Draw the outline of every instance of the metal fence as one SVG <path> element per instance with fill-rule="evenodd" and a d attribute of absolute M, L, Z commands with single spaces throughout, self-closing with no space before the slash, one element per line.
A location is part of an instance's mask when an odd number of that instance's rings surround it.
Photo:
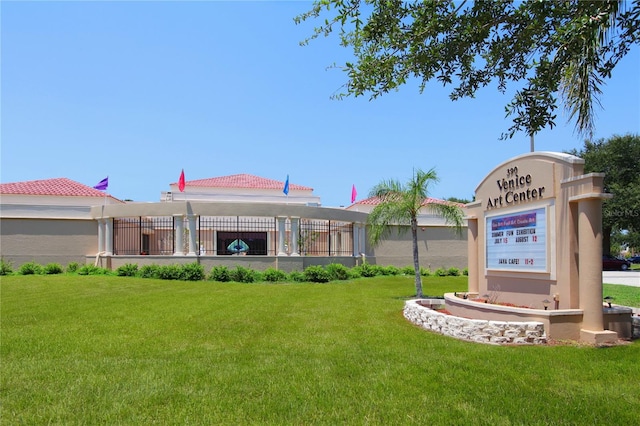
<path fill-rule="evenodd" d="M 113 223 L 113 253 L 116 255 L 172 255 L 175 249 L 174 242 L 174 221 L 173 217 L 139 217 L 135 218 L 130 217 L 126 218 L 114 218 Z"/>
<path fill-rule="evenodd" d="M 353 256 L 353 224 L 349 222 L 345 222 L 326 220 L 311 220 L 303 219 L 300 221 L 299 244 L 300 255 L 321 256 Z"/>
<path fill-rule="evenodd" d="M 199 255 L 260 255 L 275 256 L 278 252 L 278 234 L 277 219 L 273 217 L 247 217 L 237 216 L 215 217 L 199 216 L 196 225 L 196 246 Z M 183 247 L 179 248 L 175 247 L 175 222 L 172 216 L 165 217 L 133 217 L 113 219 L 113 254 L 118 255 L 172 255 L 176 252 L 188 253 L 189 249 L 189 229 L 186 222 L 183 228 Z M 349 222 L 322 220 L 300 219 L 297 238 L 299 254 L 305 256 L 352 256 L 354 244 L 353 239 L 353 224 Z M 291 224 L 288 218 L 285 223 L 285 252 L 291 255 Z"/>

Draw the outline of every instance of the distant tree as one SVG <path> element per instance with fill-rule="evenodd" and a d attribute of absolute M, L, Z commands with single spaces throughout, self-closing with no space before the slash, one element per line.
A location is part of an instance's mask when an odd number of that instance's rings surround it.
<path fill-rule="evenodd" d="M 431 169 L 427 173 L 420 170 L 415 170 L 412 179 L 405 185 L 395 180 L 387 180 L 379 183 L 369 192 L 369 197 L 377 197 L 379 202 L 368 216 L 369 236 L 371 243 L 375 246 L 391 232 L 391 225 L 397 225 L 398 232 L 401 234 L 409 230 L 411 231 L 416 293 L 417 298 L 423 297 L 419 260 L 417 231 L 418 225 L 418 216 L 421 209 L 426 209 L 443 217 L 448 224 L 453 224 L 457 232 L 461 232 L 463 221 L 463 213 L 461 208 L 456 204 L 448 202 L 442 203 L 428 203 L 429 193 L 429 186 L 439 181 L 435 170 Z"/>
<path fill-rule="evenodd" d="M 619 246 L 623 244 L 637 249 L 640 248 L 640 135 L 627 134 L 623 136 L 614 136 L 607 140 L 601 139 L 595 142 L 585 141 L 583 150 L 573 150 L 568 152 L 585 160 L 585 173 L 601 172 L 606 174 L 604 181 L 605 190 L 613 194 L 613 198 L 605 201 L 603 207 L 603 251 L 607 254 L 611 253 L 612 235 L 616 235 L 615 242 Z"/>
<path fill-rule="evenodd" d="M 429 81 L 436 80 L 444 85 L 453 85 L 451 100 L 474 96 L 478 89 L 496 81 L 498 90 L 504 93 L 509 83 L 517 82 L 515 96 L 505 108 L 507 116 L 514 116 L 513 124 L 501 138 L 511 138 L 517 131 L 525 131 L 531 136 L 547 126 L 554 127 L 559 94 L 579 133 L 590 138 L 594 125 L 594 105 L 598 105 L 602 86 L 620 60 L 640 41 L 640 2 L 619 0 L 576 0 L 554 1 L 529 0 L 423 1 L 379 0 L 315 0 L 312 9 L 296 17 L 295 22 L 318 19 L 320 23 L 302 45 L 321 35 L 327 36 L 337 29 L 342 47 L 352 47 L 355 60 L 340 67 L 349 75 L 343 90 L 336 97 L 369 95 L 373 98 L 397 89 L 413 77 L 419 80 L 421 93 Z"/>
<path fill-rule="evenodd" d="M 445 200 L 452 202 L 464 204 L 467 204 L 471 202 L 473 200 L 470 200 L 462 198 L 453 197 L 449 197 Z"/>

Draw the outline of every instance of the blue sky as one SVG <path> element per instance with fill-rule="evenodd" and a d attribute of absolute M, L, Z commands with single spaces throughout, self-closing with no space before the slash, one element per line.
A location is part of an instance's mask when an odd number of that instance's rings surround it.
<path fill-rule="evenodd" d="M 478 183 L 499 163 L 529 151 L 529 137 L 522 134 L 504 142 L 498 138 L 511 124 L 504 116 L 504 106 L 511 98 L 490 87 L 479 91 L 476 98 L 452 102 L 437 83 L 428 86 L 422 95 L 413 83 L 373 101 L 367 98 L 329 99 L 346 80 L 343 72 L 326 67 L 350 59 L 350 51 L 340 47 L 335 37 L 319 39 L 302 48 L 298 43 L 312 32 L 313 23 L 296 26 L 292 18 L 310 8 L 311 2 L 1 2 L 1 179 L 2 183 L 64 177 L 92 186 L 109 175 L 109 193 L 117 198 L 156 202 L 185 169 L 186 181 L 242 173 L 284 181 L 288 173 L 291 183 L 312 187 L 324 206 L 349 205 L 352 185 L 356 186 L 360 200 L 382 179 L 409 180 L 414 168 L 436 169 L 441 181 L 431 189 L 431 196 L 471 198 Z M 618 67 L 604 89 L 593 138 L 608 138 L 615 134 L 640 133 L 640 53 L 637 45 Z M 575 134 L 573 124 L 560 114 L 557 127 L 535 136 L 536 151 L 561 151 L 583 147 L 583 139 Z"/>

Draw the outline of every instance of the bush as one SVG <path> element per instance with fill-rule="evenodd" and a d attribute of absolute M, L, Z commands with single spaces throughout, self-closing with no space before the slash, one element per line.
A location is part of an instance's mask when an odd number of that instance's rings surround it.
<path fill-rule="evenodd" d="M 41 274 L 42 272 L 42 266 L 34 262 L 28 262 L 21 265 L 18 271 L 19 274 L 24 275 L 32 275 Z"/>
<path fill-rule="evenodd" d="M 262 277 L 265 281 L 272 282 L 286 281 L 287 277 L 287 275 L 284 271 L 280 270 L 270 267 L 271 268 L 267 268 L 262 274 Z"/>
<path fill-rule="evenodd" d="M 297 271 L 293 271 L 289 273 L 289 280 L 295 282 L 305 282 L 305 276 L 303 272 Z"/>
<path fill-rule="evenodd" d="M 435 277 L 436 276 L 442 277 L 447 276 L 447 270 L 441 267 L 441 268 L 436 269 L 436 270 L 434 273 Z"/>
<path fill-rule="evenodd" d="M 324 267 L 317 265 L 307 267 L 304 271 L 305 280 L 310 282 L 325 283 L 330 281 L 331 277 L 328 271 L 323 268 Z"/>
<path fill-rule="evenodd" d="M 469 272 L 467 267 L 465 267 L 462 272 L 462 273 L 464 276 L 468 276 L 468 274 Z"/>
<path fill-rule="evenodd" d="M 157 274 L 158 278 L 165 280 L 180 280 L 182 276 L 182 266 L 173 264 L 175 265 L 162 265 L 158 267 Z"/>
<path fill-rule="evenodd" d="M 382 267 L 381 270 L 383 275 L 390 276 L 395 276 L 400 274 L 400 269 L 397 267 L 392 265 L 388 265 L 390 266 Z"/>
<path fill-rule="evenodd" d="M 208 277 L 209 280 L 220 282 L 227 282 L 231 281 L 231 274 L 227 266 L 220 265 L 222 266 L 216 266 L 212 267 Z"/>
<path fill-rule="evenodd" d="M 72 262 L 68 264 L 66 270 L 67 273 L 75 273 L 78 271 L 79 267 L 79 266 L 78 262 Z"/>
<path fill-rule="evenodd" d="M 459 269 L 455 267 L 452 267 L 447 270 L 447 275 L 450 276 L 458 276 L 460 275 L 460 271 Z"/>
<path fill-rule="evenodd" d="M 142 278 L 160 278 L 159 273 L 159 265 L 151 264 L 153 265 L 145 265 L 141 267 L 139 271 L 138 276 Z"/>
<path fill-rule="evenodd" d="M 379 270 L 375 265 L 367 264 L 369 263 L 366 263 L 362 264 L 355 267 L 352 269 L 356 269 L 361 277 L 373 277 L 377 275 L 378 275 Z"/>
<path fill-rule="evenodd" d="M 0 276 L 9 275 L 11 275 L 13 272 L 12 266 L 10 262 L 6 262 L 3 258 L 0 258 Z"/>
<path fill-rule="evenodd" d="M 80 267 L 77 271 L 78 275 L 108 275 L 111 273 L 108 269 L 99 267 L 89 264 Z"/>
<path fill-rule="evenodd" d="M 429 268 L 426 268 L 420 267 L 420 275 L 424 277 L 430 276 L 431 274 L 431 272 Z"/>
<path fill-rule="evenodd" d="M 196 262 L 191 263 L 182 265 L 181 278 L 182 280 L 191 281 L 202 281 L 205 277 L 205 272 L 203 266 Z"/>
<path fill-rule="evenodd" d="M 355 268 L 350 268 L 348 271 L 348 275 L 349 279 L 352 279 L 361 278 L 360 270 L 354 267 Z"/>
<path fill-rule="evenodd" d="M 413 266 L 406 266 L 402 268 L 401 269 L 401 273 L 405 275 L 415 275 L 415 270 Z"/>
<path fill-rule="evenodd" d="M 350 278 L 348 268 L 341 264 L 333 263 L 326 266 L 325 269 L 328 273 L 330 277 L 330 280 L 346 280 Z"/>
<path fill-rule="evenodd" d="M 138 275 L 138 265 L 136 264 L 132 264 L 128 263 L 126 264 L 121 266 L 116 269 L 116 275 L 119 276 L 134 277 Z"/>
<path fill-rule="evenodd" d="M 255 281 L 255 275 L 253 271 L 247 268 L 238 265 L 235 270 L 231 270 L 231 280 L 237 282 L 247 283 L 251 283 Z"/>
<path fill-rule="evenodd" d="M 63 269 L 61 265 L 57 263 L 48 263 L 44 268 L 44 273 L 47 274 L 59 274 L 63 273 Z"/>

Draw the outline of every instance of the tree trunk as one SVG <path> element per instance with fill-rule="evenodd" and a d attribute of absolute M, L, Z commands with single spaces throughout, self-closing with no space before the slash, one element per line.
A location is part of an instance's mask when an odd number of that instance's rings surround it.
<path fill-rule="evenodd" d="M 417 219 L 411 219 L 411 227 L 413 255 L 415 278 L 416 298 L 422 298 L 423 296 L 421 277 L 420 270 L 418 249 L 417 230 Z"/>
<path fill-rule="evenodd" d="M 611 234 L 612 230 L 611 226 L 604 225 L 602 231 L 602 250 L 604 255 L 610 255 L 611 253 Z"/>

